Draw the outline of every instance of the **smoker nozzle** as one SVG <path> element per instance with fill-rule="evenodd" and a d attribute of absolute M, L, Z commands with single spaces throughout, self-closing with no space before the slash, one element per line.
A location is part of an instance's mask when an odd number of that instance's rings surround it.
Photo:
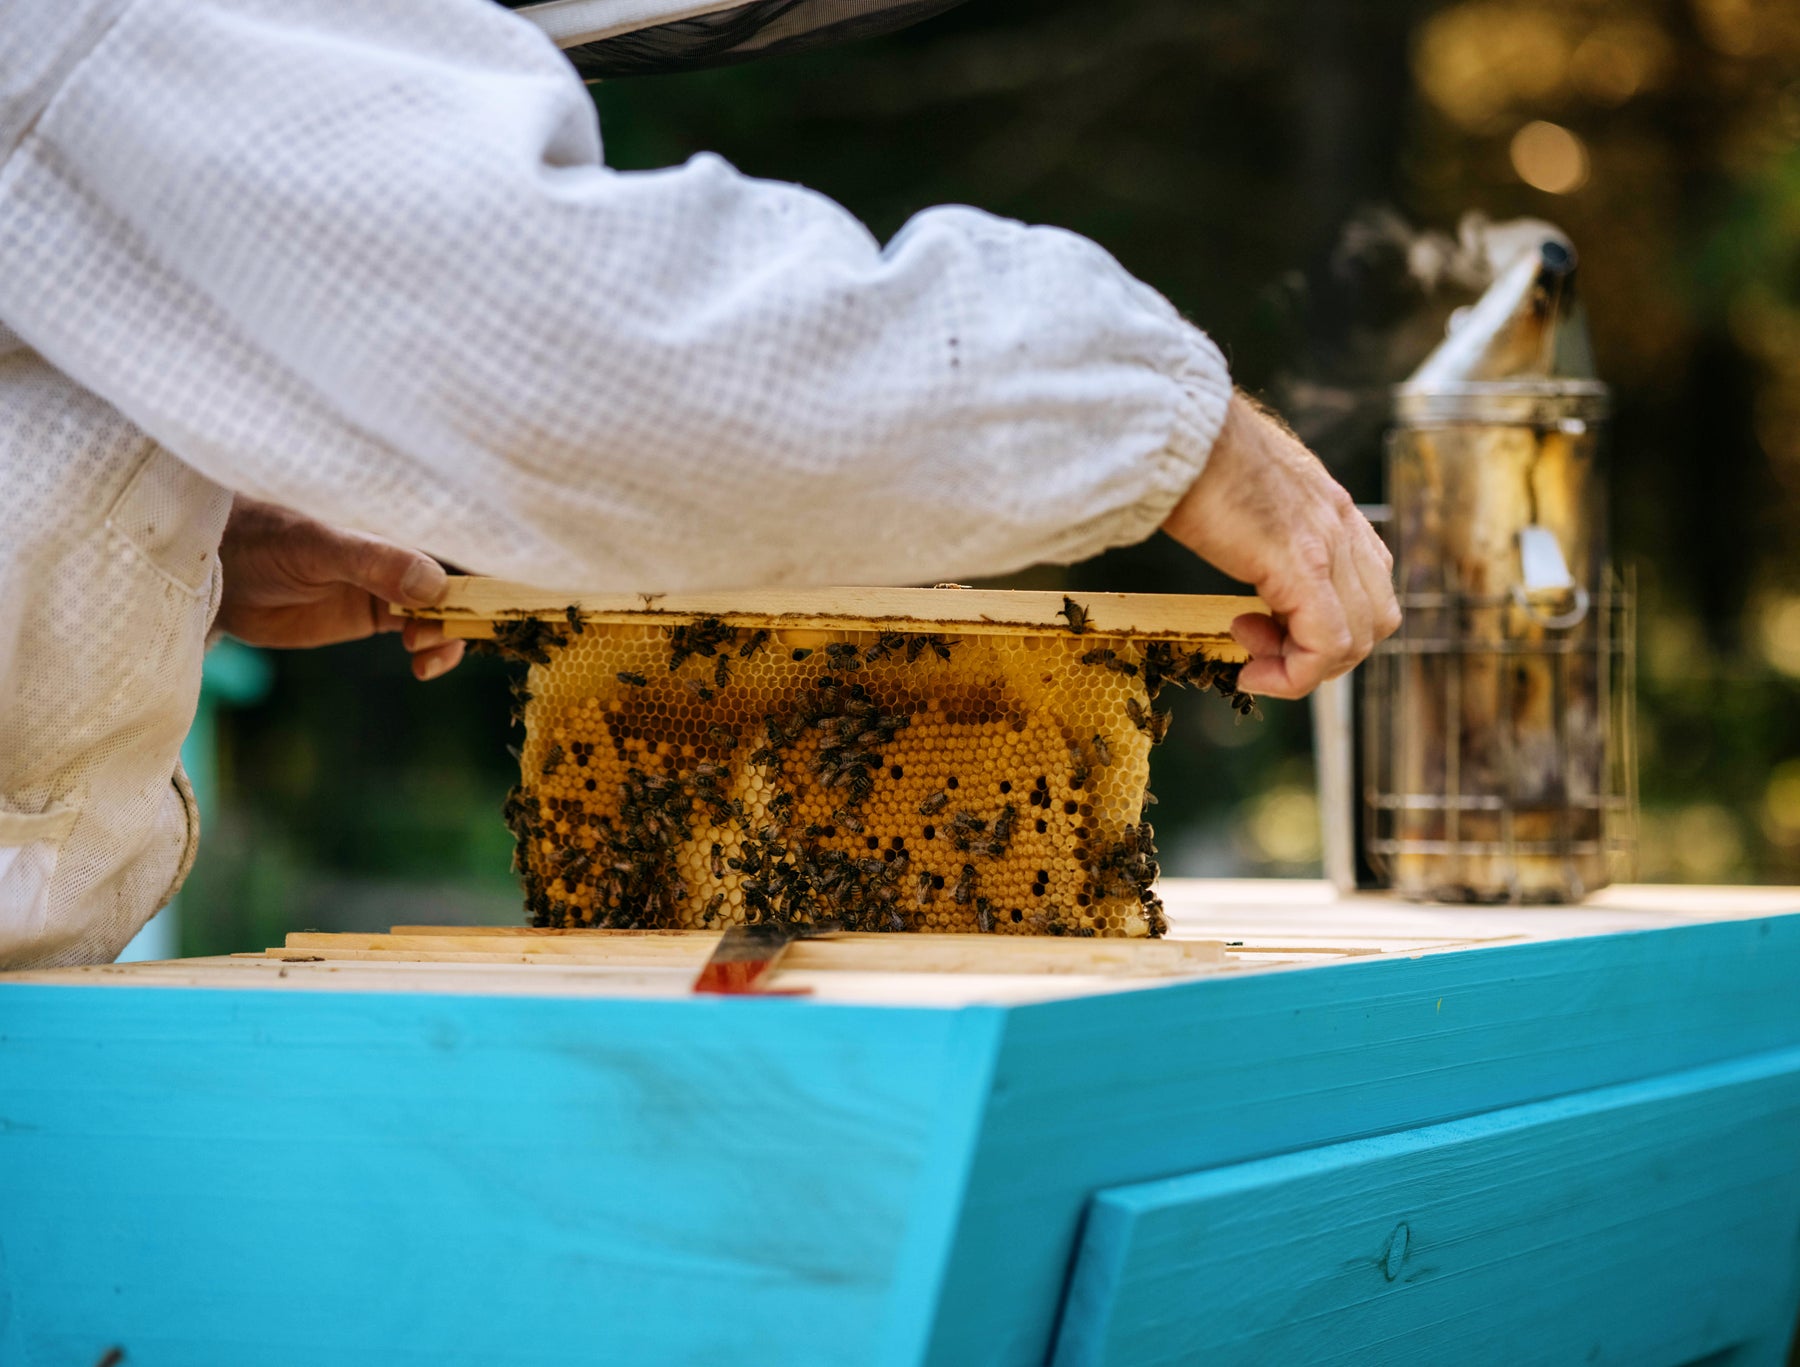
<path fill-rule="evenodd" d="M 1576 289 L 1577 253 L 1568 241 L 1549 237 L 1505 266 L 1477 302 L 1453 315 L 1447 337 L 1400 389 L 1401 394 L 1438 393 L 1468 385 L 1594 379 L 1594 367 L 1584 311 Z"/>

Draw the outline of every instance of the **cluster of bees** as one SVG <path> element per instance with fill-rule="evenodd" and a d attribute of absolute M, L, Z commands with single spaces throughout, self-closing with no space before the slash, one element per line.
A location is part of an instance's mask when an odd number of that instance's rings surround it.
<path fill-rule="evenodd" d="M 1165 686 L 1211 687 L 1247 713 L 1255 703 L 1236 688 L 1237 667 L 1168 644 L 1091 636 L 1084 611 L 1065 598 L 1066 633 L 1012 636 L 886 631 L 820 633 L 734 627 L 711 617 L 666 629 L 586 623 L 572 606 L 562 619 L 525 618 L 496 624 L 492 650 L 534 666 L 518 694 L 527 731 L 521 780 L 504 807 L 533 925 L 653 928 L 741 923 L 861 930 L 955 930 L 1063 935 L 1162 934 L 1154 831 L 1146 819 L 1149 747 L 1167 734 L 1168 714 L 1154 705 Z"/>

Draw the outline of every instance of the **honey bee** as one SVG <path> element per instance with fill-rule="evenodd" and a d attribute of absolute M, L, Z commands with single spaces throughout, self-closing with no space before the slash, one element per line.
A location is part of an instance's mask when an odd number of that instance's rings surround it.
<path fill-rule="evenodd" d="M 684 686 L 692 693 L 702 701 L 711 701 L 715 695 L 713 690 L 696 680 L 691 678 L 683 680 Z"/>
<path fill-rule="evenodd" d="M 927 905 L 933 901 L 935 896 L 935 886 L 934 876 L 929 870 L 921 870 L 917 876 L 917 884 L 916 899 L 920 905 Z"/>
<path fill-rule="evenodd" d="M 1112 757 L 1110 746 L 1103 736 L 1097 733 L 1093 736 L 1091 744 L 1096 758 L 1101 766 L 1111 765 Z"/>
<path fill-rule="evenodd" d="M 629 671 L 619 671 L 616 676 L 620 682 L 633 687 L 645 687 L 648 681 L 646 677 L 640 673 Z"/>
<path fill-rule="evenodd" d="M 1005 846 L 1011 839 L 1016 817 L 1016 806 L 1008 802 L 993 824 L 993 835 L 1003 851 Z"/>
<path fill-rule="evenodd" d="M 967 905 L 973 896 L 976 877 L 976 871 L 972 864 L 964 863 L 952 892 L 952 899 L 958 905 Z"/>
<path fill-rule="evenodd" d="M 729 677 L 729 656 L 720 653 L 716 661 L 714 671 L 714 682 L 719 689 L 727 685 Z"/>
<path fill-rule="evenodd" d="M 1065 595 L 1063 599 L 1063 606 L 1057 615 L 1064 617 L 1072 634 L 1079 635 L 1086 633 L 1089 622 L 1087 610 Z"/>
<path fill-rule="evenodd" d="M 988 898 L 982 897 L 977 899 L 977 918 L 979 930 L 984 934 L 993 932 L 994 926 L 994 920 L 991 905 Z"/>
<path fill-rule="evenodd" d="M 1078 741 L 1071 740 L 1066 743 L 1071 762 L 1070 781 L 1071 787 L 1080 789 L 1085 783 L 1089 774 L 1084 754 Z M 1133 704 L 1128 701 L 1128 707 Z"/>
<path fill-rule="evenodd" d="M 559 744 L 553 744 L 548 752 L 541 768 L 541 773 L 545 776 L 552 775 L 560 765 L 565 757 L 564 748 Z"/>
<path fill-rule="evenodd" d="M 564 609 L 565 617 L 572 632 L 577 635 L 584 634 L 585 627 L 577 604 L 570 604 Z"/>
<path fill-rule="evenodd" d="M 748 659 L 769 640 L 770 632 L 764 628 L 755 631 L 739 649 L 740 658 Z"/>
<path fill-rule="evenodd" d="M 1166 711 L 1148 710 L 1133 696 L 1125 700 L 1125 712 L 1131 724 L 1148 735 L 1151 746 L 1159 746 L 1168 733 L 1168 721 L 1173 714 Z"/>
<path fill-rule="evenodd" d="M 709 865 L 712 876 L 716 879 L 722 879 L 726 873 L 722 845 L 718 842 L 712 842 L 710 848 Z"/>
<path fill-rule="evenodd" d="M 709 926 L 718 916 L 726 900 L 726 893 L 720 892 L 714 894 L 707 904 L 702 914 L 702 923 Z"/>
<path fill-rule="evenodd" d="M 877 642 L 866 649 L 863 654 L 863 658 L 870 663 L 878 662 L 890 654 L 900 651 L 906 646 L 906 638 L 898 632 L 882 632 L 878 638 Z"/>
<path fill-rule="evenodd" d="M 950 800 L 947 792 L 940 791 L 925 798 L 918 806 L 918 813 L 925 816 L 932 816 L 944 810 Z"/>

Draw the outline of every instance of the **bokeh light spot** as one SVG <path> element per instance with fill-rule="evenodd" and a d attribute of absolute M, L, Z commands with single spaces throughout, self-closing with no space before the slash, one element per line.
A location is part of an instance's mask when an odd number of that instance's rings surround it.
<path fill-rule="evenodd" d="M 1510 156 L 1515 172 L 1526 184 L 1546 193 L 1562 195 L 1572 193 L 1586 184 L 1589 176 L 1588 154 L 1582 140 L 1567 128 L 1544 121 L 1532 121 L 1519 129 L 1511 141 Z"/>
<path fill-rule="evenodd" d="M 1784 760 L 1773 769 L 1767 784 L 1764 799 L 1764 827 L 1770 839 L 1782 845 L 1800 844 L 1800 758 Z"/>

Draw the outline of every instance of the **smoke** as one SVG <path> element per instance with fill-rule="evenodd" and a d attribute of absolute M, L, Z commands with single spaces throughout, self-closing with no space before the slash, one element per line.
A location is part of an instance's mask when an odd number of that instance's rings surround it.
<path fill-rule="evenodd" d="M 1495 222 L 1476 212 L 1465 214 L 1454 232 L 1415 227 L 1390 206 L 1370 206 L 1359 211 L 1345 226 L 1326 260 L 1310 272 L 1291 272 L 1268 291 L 1272 311 L 1285 322 L 1284 359 L 1271 384 L 1271 398 L 1299 435 L 1336 470 L 1366 464 L 1389 420 L 1391 387 L 1408 377 L 1441 341 L 1455 312 L 1473 302 L 1498 274 L 1525 252 L 1537 249 L 1546 239 L 1569 240 L 1556 226 L 1535 218 Z"/>

